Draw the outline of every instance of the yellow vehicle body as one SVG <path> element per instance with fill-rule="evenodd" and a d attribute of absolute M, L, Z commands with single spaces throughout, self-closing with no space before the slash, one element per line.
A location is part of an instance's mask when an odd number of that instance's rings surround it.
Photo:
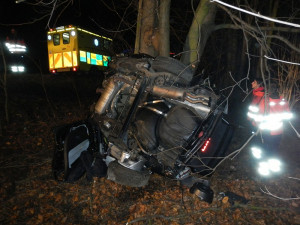
<path fill-rule="evenodd" d="M 111 50 L 112 39 L 88 31 L 75 26 L 70 25 L 68 26 L 64 26 L 58 27 L 47 32 L 47 38 L 49 67 L 49 71 L 53 73 L 59 72 L 76 71 L 90 71 L 94 69 L 104 70 L 108 67 L 108 63 L 111 59 Z"/>

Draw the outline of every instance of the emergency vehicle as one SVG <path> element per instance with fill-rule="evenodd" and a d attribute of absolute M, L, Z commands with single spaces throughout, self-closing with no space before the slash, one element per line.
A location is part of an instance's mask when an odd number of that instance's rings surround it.
<path fill-rule="evenodd" d="M 93 33 L 76 26 L 69 25 L 67 26 L 61 26 L 54 29 L 50 29 L 47 33 L 48 52 L 49 66 L 49 71 L 53 73 L 61 72 L 74 71 L 86 71 L 88 72 L 94 69 L 104 70 L 108 67 L 108 63 L 111 59 L 111 49 L 112 39 L 104 36 Z"/>
<path fill-rule="evenodd" d="M 27 53 L 27 47 L 23 39 L 18 36 L 17 37 L 17 32 L 15 29 L 11 29 L 10 35 L 9 33 L 5 41 L 0 43 L 0 49 L 2 45 L 3 47 L 3 54 L 4 54 L 8 72 L 13 73 L 21 73 L 28 72 L 28 63 L 26 57 L 25 57 Z M 2 61 L 1 59 L 0 72 L 4 72 L 4 66 L 2 65 Z M 0 54 L 1 56 L 1 52 L 0 50 Z"/>

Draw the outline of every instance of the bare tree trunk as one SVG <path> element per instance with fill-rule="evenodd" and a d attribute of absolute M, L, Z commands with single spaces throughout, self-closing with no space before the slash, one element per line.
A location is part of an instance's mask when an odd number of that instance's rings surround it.
<path fill-rule="evenodd" d="M 155 16 L 156 14 L 156 10 L 157 8 L 156 1 L 148 0 L 139 0 L 139 4 L 138 21 L 136 35 L 135 49 L 134 53 L 136 54 L 141 53 L 147 54 L 153 56 L 157 56 L 158 54 L 158 50 L 153 46 L 155 46 L 154 39 L 155 41 L 157 34 L 158 36 L 157 21 Z"/>
<path fill-rule="evenodd" d="M 169 56 L 170 48 L 169 32 L 170 28 L 169 22 L 170 8 L 171 0 L 161 0 L 157 1 L 149 0 L 139 0 L 139 5 L 137 23 L 136 39 L 135 44 L 135 49 L 134 53 L 137 54 L 142 53 L 150 55 L 154 57 L 159 56 Z"/>
<path fill-rule="evenodd" d="M 7 83 L 7 68 L 6 61 L 3 48 L 3 46 L 0 42 L 0 47 L 3 63 L 4 71 L 3 78 L 0 80 L 1 84 L 1 88 L 3 89 L 4 95 L 5 100 L 4 98 L 5 104 L 4 102 L 5 118 L 7 123 L 9 123 L 9 119 L 8 104 L 8 100 Z"/>
<path fill-rule="evenodd" d="M 139 0 L 138 13 L 137 21 L 136 36 L 135 43 L 134 54 L 138 54 L 140 51 L 141 34 L 141 26 L 142 10 L 143 0 Z"/>
<path fill-rule="evenodd" d="M 159 14 L 159 55 L 162 56 L 169 57 L 170 53 L 170 22 L 169 24 L 170 8 L 171 0 L 162 0 L 160 1 Z"/>
<path fill-rule="evenodd" d="M 206 43 L 210 35 L 213 30 L 216 10 L 216 6 L 208 0 L 201 0 L 195 12 L 194 18 L 191 26 L 186 40 L 181 58 L 182 62 L 187 65 L 191 65 L 192 68 L 195 72 L 197 68 Z"/>

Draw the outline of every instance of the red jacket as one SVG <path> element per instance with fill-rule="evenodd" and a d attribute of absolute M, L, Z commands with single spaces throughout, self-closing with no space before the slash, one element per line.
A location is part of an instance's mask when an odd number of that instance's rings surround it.
<path fill-rule="evenodd" d="M 253 89 L 253 98 L 251 104 L 251 105 L 255 105 L 259 104 L 259 103 L 263 97 L 265 93 L 264 92 L 264 87 L 258 87 L 260 88 Z"/>
<path fill-rule="evenodd" d="M 269 98 L 267 104 L 265 104 L 265 98 L 262 98 L 258 106 L 259 111 L 258 111 L 256 116 L 254 120 L 258 125 L 261 130 L 265 130 L 270 132 L 271 135 L 277 135 L 282 134 L 283 130 L 283 122 L 291 119 L 292 115 L 289 108 L 288 102 L 286 102 L 281 96 L 279 99 L 275 99 Z"/>

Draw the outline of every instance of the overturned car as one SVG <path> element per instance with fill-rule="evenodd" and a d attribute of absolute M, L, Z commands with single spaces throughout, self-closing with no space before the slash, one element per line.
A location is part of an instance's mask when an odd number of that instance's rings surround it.
<path fill-rule="evenodd" d="M 208 87 L 200 83 L 194 84 L 192 71 L 174 58 L 160 57 L 155 58 L 139 56 L 140 57 L 124 57 L 113 60 L 110 64 L 110 70 L 104 82 L 101 95 L 94 107 L 92 115 L 84 121 L 60 127 L 56 131 L 56 148 L 53 160 L 53 171 L 56 179 L 62 171 L 64 181 L 74 181 L 85 172 L 92 176 L 105 176 L 109 179 L 121 184 L 137 187 L 147 185 L 151 173 L 156 173 L 180 181 L 191 188 L 190 190 L 209 202 L 212 200 L 212 191 L 209 187 L 209 182 L 199 178 L 210 173 L 224 155 L 232 137 L 233 129 L 226 118 L 226 102 L 222 97 L 217 95 Z M 87 151 L 91 156 L 87 156 Z"/>

